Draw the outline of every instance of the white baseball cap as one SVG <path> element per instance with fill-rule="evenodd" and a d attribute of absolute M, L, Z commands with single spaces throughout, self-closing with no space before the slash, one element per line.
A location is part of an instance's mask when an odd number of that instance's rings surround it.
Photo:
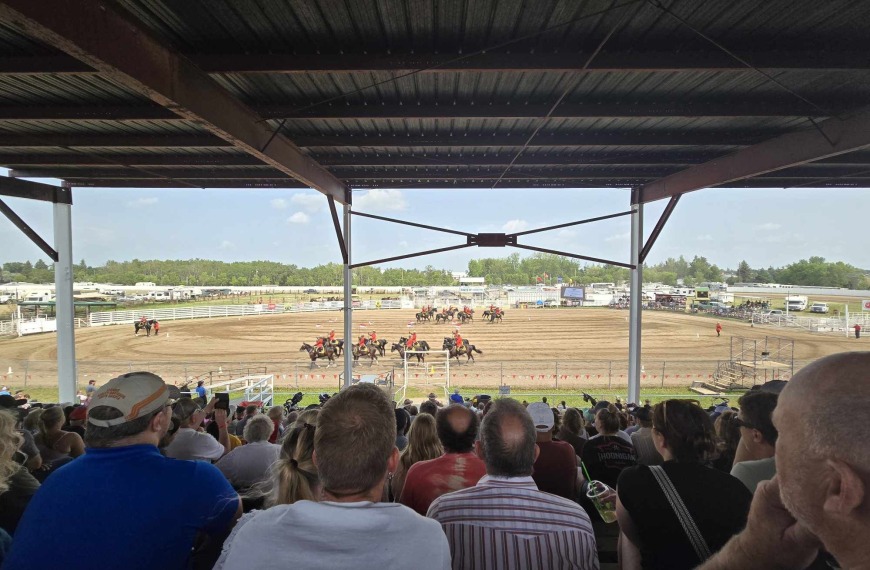
<path fill-rule="evenodd" d="M 89 410 L 99 406 L 107 406 L 121 411 L 124 415 L 118 418 L 106 420 L 95 419 L 88 413 L 88 422 L 98 427 L 107 427 L 119 425 L 145 416 L 166 405 L 169 399 L 169 391 L 164 381 L 158 376 L 149 372 L 132 372 L 118 377 L 114 378 L 98 389 L 91 398 L 88 408 Z"/>
<path fill-rule="evenodd" d="M 554 426 L 554 416 L 548 404 L 541 402 L 534 402 L 529 404 L 526 410 L 531 416 L 536 428 L 536 431 L 544 433 L 552 430 Z"/>

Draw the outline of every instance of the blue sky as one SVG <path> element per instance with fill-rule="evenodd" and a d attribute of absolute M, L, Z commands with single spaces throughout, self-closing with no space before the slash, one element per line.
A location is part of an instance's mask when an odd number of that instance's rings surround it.
<path fill-rule="evenodd" d="M 176 189 L 102 189 L 82 188 L 74 190 L 73 256 L 95 266 L 108 260 L 209 258 L 228 261 L 265 259 L 304 266 L 341 261 L 325 197 L 313 191 L 281 189 L 200 190 Z M 702 255 L 722 267 L 734 268 L 744 258 L 754 267 L 778 266 L 815 255 L 870 269 L 870 253 L 866 231 L 870 200 L 870 191 L 851 189 L 710 189 L 684 195 L 647 260 L 654 264 L 668 257 Z M 354 193 L 356 210 L 465 231 L 518 231 L 628 210 L 629 190 L 609 189 L 507 189 L 503 190 L 381 190 Z M 461 237 L 355 217 L 353 228 L 354 262 L 463 243 Z M 629 217 L 521 238 L 522 243 L 626 262 L 629 256 Z M 465 269 L 470 258 L 508 255 L 520 249 L 468 249 L 397 262 L 393 266 Z M 39 250 L 5 218 L 0 218 L 0 262 L 45 259 Z M 52 240 L 51 204 L 11 198 L 5 201 L 51 244 Z M 645 233 L 649 234 L 666 203 L 662 200 L 645 207 Z"/>

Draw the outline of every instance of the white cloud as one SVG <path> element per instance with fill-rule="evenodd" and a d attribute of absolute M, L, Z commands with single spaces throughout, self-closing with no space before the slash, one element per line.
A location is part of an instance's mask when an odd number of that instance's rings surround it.
<path fill-rule="evenodd" d="M 571 239 L 577 236 L 577 231 L 573 229 L 569 229 L 565 228 L 560 230 L 556 233 L 557 238 L 564 239 Z"/>
<path fill-rule="evenodd" d="M 697 238 L 698 241 L 713 241 L 714 237 L 710 234 L 705 234 L 703 235 L 699 235 Z"/>
<path fill-rule="evenodd" d="M 399 190 L 393 189 L 374 189 L 354 197 L 354 205 L 362 210 L 371 211 L 399 211 L 406 210 L 408 206 L 407 200 L 403 193 Z"/>
<path fill-rule="evenodd" d="M 526 230 L 528 226 L 527 220 L 515 219 L 509 221 L 502 226 L 502 231 L 506 233 L 511 233 L 520 232 Z"/>
<path fill-rule="evenodd" d="M 605 238 L 604 242 L 610 242 L 629 241 L 631 233 L 629 232 L 620 234 L 616 234 Z"/>
<path fill-rule="evenodd" d="M 223 240 L 220 245 L 219 248 L 222 250 L 230 250 L 235 249 L 235 244 L 227 240 Z"/>
<path fill-rule="evenodd" d="M 287 208 L 288 204 L 287 200 L 283 199 L 274 199 L 270 201 L 272 208 L 282 210 Z"/>
<path fill-rule="evenodd" d="M 403 240 L 399 242 L 398 241 L 398 246 L 403 248 L 407 248 L 409 244 L 408 243 L 407 241 Z"/>
<path fill-rule="evenodd" d="M 157 197 L 150 197 L 148 198 L 140 198 L 137 200 L 128 202 L 126 207 L 134 208 L 138 208 L 150 206 L 155 204 L 159 201 Z"/>
<path fill-rule="evenodd" d="M 298 193 L 293 195 L 290 200 L 294 204 L 301 206 L 305 210 L 311 213 L 315 213 L 326 207 L 327 203 L 327 198 L 321 194 Z"/>
<path fill-rule="evenodd" d="M 297 212 L 290 216 L 287 220 L 288 223 L 305 224 L 309 222 L 310 218 L 306 213 L 302 212 Z"/>
<path fill-rule="evenodd" d="M 757 229 L 766 230 L 777 230 L 781 228 L 781 224 L 769 222 L 767 223 L 761 224 L 755 227 L 759 228 Z"/>
<path fill-rule="evenodd" d="M 767 237 L 764 241 L 768 243 L 787 243 L 791 245 L 801 244 L 803 242 L 804 238 L 803 234 L 797 233 L 787 233 L 781 234 L 775 234 Z"/>

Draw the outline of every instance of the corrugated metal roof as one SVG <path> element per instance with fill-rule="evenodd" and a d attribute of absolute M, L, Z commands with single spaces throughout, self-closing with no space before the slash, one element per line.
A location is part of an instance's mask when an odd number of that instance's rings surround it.
<path fill-rule="evenodd" d="M 765 69 L 763 74 L 735 62 L 686 26 L 646 1 L 613 10 L 612 0 L 119 0 L 157 38 L 198 62 L 221 63 L 220 55 L 235 57 L 210 73 L 215 83 L 252 108 L 279 107 L 263 125 L 278 128 L 307 153 L 344 177 L 380 175 L 379 186 L 389 182 L 390 173 L 412 185 L 423 171 L 427 181 L 444 174 L 451 184 L 480 183 L 480 174 L 498 176 L 540 123 L 538 116 L 510 110 L 535 105 L 541 114 L 565 92 L 564 104 L 607 109 L 548 118 L 508 175 L 508 179 L 568 176 L 581 185 L 596 172 L 613 177 L 606 184 L 633 184 L 628 174 L 658 177 L 785 133 L 812 128 L 807 116 L 819 118 L 870 103 L 869 3 L 855 0 L 735 0 L 727 2 L 670 1 L 666 7 L 699 31 Z M 202 125 L 173 116 L 111 120 L 88 116 L 39 117 L 39 108 L 78 107 L 154 108 L 149 97 L 92 72 L 49 73 L 0 71 L 0 163 L 47 168 L 39 157 L 55 157 L 69 173 L 117 169 L 125 160 L 142 164 L 142 156 L 166 161 L 166 169 L 262 171 L 279 172 L 241 159 L 250 156 L 211 135 Z M 57 50 L 0 23 L 0 56 L 15 59 L 62 56 Z M 298 68 L 261 71 L 244 66 L 275 55 L 288 55 Z M 596 61 L 606 70 L 574 72 L 620 21 Z M 852 162 L 826 164 L 845 175 L 857 172 Z M 45 145 L 55 134 L 77 151 Z M 353 116 L 366 106 L 385 110 L 381 116 Z M 37 110 L 26 118 L 3 112 L 23 107 Z M 408 74 L 436 63 L 449 69 Z M 448 61 L 487 48 L 487 53 L 457 62 Z M 540 56 L 553 63 L 553 68 L 535 68 Z M 855 153 L 855 163 L 870 162 L 870 155 Z M 793 170 L 788 176 L 811 175 L 811 169 Z M 88 156 L 78 165 L 69 156 Z M 645 109 L 630 117 L 633 106 Z"/>

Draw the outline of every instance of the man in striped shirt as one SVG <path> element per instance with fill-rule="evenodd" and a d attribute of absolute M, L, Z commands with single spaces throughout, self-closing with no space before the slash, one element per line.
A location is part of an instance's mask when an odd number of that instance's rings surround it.
<path fill-rule="evenodd" d="M 450 545 L 453 569 L 475 569 L 548 570 L 569 569 L 591 570 L 599 568 L 594 535 L 589 517 L 583 509 L 572 501 L 539 491 L 531 475 L 538 452 L 535 426 L 529 413 L 515 400 L 503 398 L 494 401 L 481 425 L 480 439 L 475 445 L 475 453 L 485 462 L 487 473 L 475 486 L 440 496 L 432 504 L 426 515 L 441 523 Z"/>

